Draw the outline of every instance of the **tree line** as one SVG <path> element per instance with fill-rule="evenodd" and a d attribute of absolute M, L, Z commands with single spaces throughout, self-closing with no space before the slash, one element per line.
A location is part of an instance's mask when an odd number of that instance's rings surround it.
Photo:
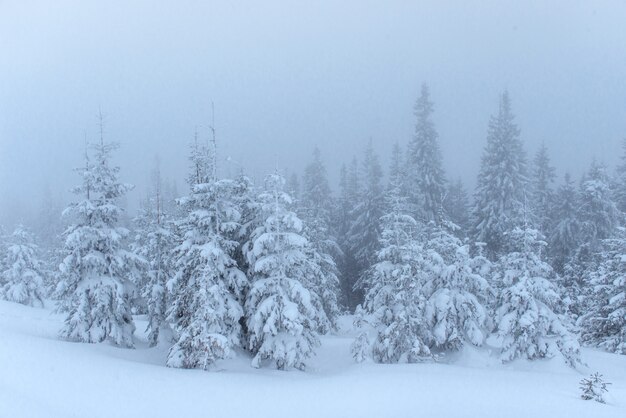
<path fill-rule="evenodd" d="M 167 367 L 210 369 L 217 361 L 240 351 L 249 353 L 253 367 L 271 364 L 280 369 L 303 368 L 320 343 L 320 335 L 335 331 L 340 314 L 353 313 L 357 335 L 351 347 L 356 362 L 369 358 L 382 363 L 431 361 L 468 345 L 495 347 L 502 361 L 559 357 L 573 367 L 580 363 L 580 343 L 626 355 L 626 235 L 624 227 L 626 204 L 626 142 L 622 162 L 613 175 L 596 160 L 577 183 L 567 174 L 559 186 L 545 145 L 528 161 L 508 93 L 503 93 L 489 124 L 476 189 L 471 200 L 461 180 L 446 179 L 428 85 L 424 85 L 415 106 L 416 131 L 406 146 L 394 144 L 386 177 L 370 140 L 361 156 L 341 166 L 338 193 L 332 193 L 321 151 L 316 148 L 303 173 L 285 179 L 277 169 L 256 186 L 243 171 L 232 179 L 218 176 L 215 136 L 206 140 L 195 138 L 190 147 L 187 195 L 180 197 L 155 167 L 151 185 L 136 216 L 128 223 L 119 204 L 131 186 L 119 182 L 119 168 L 111 165 L 111 155 L 118 147 L 101 136 L 85 154 L 84 166 L 76 170 L 82 182 L 73 190 L 78 198 L 63 211 L 64 229 L 53 219 L 36 227 L 42 249 L 23 225 L 0 244 L 0 298 L 30 305 L 43 305 L 44 298 L 56 299 L 58 311 L 66 315 L 61 338 L 90 343 L 109 341 L 124 347 L 134 347 L 135 314 L 146 315 L 149 344 L 169 346 Z"/>

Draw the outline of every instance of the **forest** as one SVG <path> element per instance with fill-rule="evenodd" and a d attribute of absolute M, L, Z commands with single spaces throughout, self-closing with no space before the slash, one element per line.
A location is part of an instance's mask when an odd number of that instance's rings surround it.
<path fill-rule="evenodd" d="M 572 368 L 582 367 L 581 345 L 626 355 L 626 141 L 621 164 L 612 170 L 594 159 L 582 177 L 557 176 L 546 145 L 528 156 L 508 92 L 502 92 L 490 117 L 475 189 L 469 193 L 463 179 L 450 179 L 444 171 L 437 127 L 433 121 L 435 104 L 425 83 L 414 107 L 415 131 L 406 143 L 389 144 L 390 164 L 384 169 L 370 139 L 354 158 L 331 170 L 340 172 L 338 185 L 330 184 L 323 150 L 316 147 L 302 172 L 286 174 L 277 160 L 275 170 L 262 179 L 250 178 L 243 165 L 232 179 L 218 175 L 219 134 L 189 138 L 188 171 L 176 179 L 163 179 L 157 163 L 136 214 L 124 210 L 124 195 L 133 187 L 122 182 L 124 170 L 111 164 L 119 145 L 106 137 L 100 116 L 100 137 L 85 146 L 84 165 L 76 169 L 75 198 L 63 210 L 47 203 L 35 222 L 2 233 L 0 249 L 0 299 L 36 307 L 53 304 L 64 320 L 59 339 L 87 343 L 109 342 L 123 348 L 135 348 L 136 316 L 146 317 L 149 345 L 168 349 L 164 367 L 215 370 L 222 359 L 245 356 L 253 367 L 303 370 L 320 345 L 320 336 L 337 333 L 339 319 L 349 314 L 356 334 L 349 349 L 355 362 L 396 363 L 435 362 L 468 346 L 489 347 L 501 363 L 557 357 Z M 184 179 L 188 187 L 179 195 L 174 181 Z"/>

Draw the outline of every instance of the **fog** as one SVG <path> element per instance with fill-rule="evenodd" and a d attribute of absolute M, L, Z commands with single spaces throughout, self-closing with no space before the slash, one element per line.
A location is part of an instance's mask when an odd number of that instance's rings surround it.
<path fill-rule="evenodd" d="M 286 173 L 300 172 L 316 144 L 321 150 L 334 186 L 341 163 L 361 154 L 370 137 L 385 163 L 393 142 L 408 143 L 414 128 L 413 105 L 422 83 L 428 83 L 435 103 L 435 117 L 448 178 L 461 177 L 470 189 L 475 185 L 489 117 L 497 108 L 498 95 L 507 88 L 528 154 L 545 142 L 560 176 L 567 170 L 578 177 L 595 157 L 613 167 L 619 159 L 621 141 L 626 135 L 626 2 L 620 1 L 355 1 L 282 2 L 278 1 L 188 1 L 164 2 L 0 1 L 0 222 L 6 225 L 33 215 L 46 188 L 66 201 L 72 197 L 66 192 L 80 179 L 71 169 L 82 164 L 84 141 L 97 139 L 99 109 L 105 114 L 105 137 L 121 143 L 115 162 L 121 166 L 121 180 L 138 186 L 129 199 L 131 208 L 145 188 L 157 154 L 165 177 L 172 179 L 184 190 L 188 149 L 196 131 L 206 138 L 213 104 L 221 173 L 228 176 L 243 166 L 256 179 L 277 167 Z"/>

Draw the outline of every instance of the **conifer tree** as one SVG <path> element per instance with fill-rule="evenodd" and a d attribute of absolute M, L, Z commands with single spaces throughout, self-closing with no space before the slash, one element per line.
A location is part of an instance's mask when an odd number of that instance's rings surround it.
<path fill-rule="evenodd" d="M 603 241 L 598 255 L 599 261 L 594 264 L 594 268 L 586 272 L 589 286 L 587 294 L 588 302 L 584 313 L 580 319 L 582 330 L 582 340 L 588 344 L 606 349 L 608 351 L 626 355 L 626 234 L 622 230 L 618 236 Z"/>
<path fill-rule="evenodd" d="M 326 169 L 321 159 L 321 153 L 316 147 L 313 154 L 313 161 L 306 167 L 303 179 L 302 202 L 302 211 L 305 224 L 305 233 L 310 243 L 307 250 L 311 260 L 316 268 L 313 269 L 317 274 L 310 288 L 320 297 L 325 315 L 328 320 L 328 326 L 321 325 L 320 332 L 325 332 L 334 327 L 339 311 L 337 299 L 339 283 L 336 261 L 341 255 L 341 251 L 331 231 L 331 216 L 332 202 L 331 193 L 327 178 Z"/>
<path fill-rule="evenodd" d="M 452 224 L 456 226 L 454 229 L 456 236 L 460 238 L 466 238 L 470 224 L 470 205 L 468 195 L 461 179 L 460 178 L 453 182 L 449 183 L 447 189 L 443 202 L 443 207 L 447 218 Z"/>
<path fill-rule="evenodd" d="M 568 293 L 575 295 L 571 309 L 576 317 L 583 314 L 589 309 L 593 291 L 589 278 L 598 267 L 598 254 L 602 252 L 602 246 L 603 240 L 611 238 L 617 233 L 617 228 L 621 219 L 621 215 L 614 202 L 609 178 L 605 166 L 593 160 L 590 170 L 581 178 L 577 214 L 579 229 L 578 244 L 569 258 L 564 270 L 565 282 L 570 288 Z"/>
<path fill-rule="evenodd" d="M 407 362 L 415 362 L 431 357 L 428 345 L 430 337 L 424 315 L 425 301 L 422 288 L 430 272 L 428 262 L 423 249 L 416 241 L 418 223 L 410 214 L 407 199 L 401 196 L 399 184 L 392 184 L 387 196 L 387 206 L 390 212 L 382 217 L 382 232 L 380 240 L 380 248 L 377 252 L 377 262 L 366 271 L 358 284 L 366 290 L 363 308 L 369 317 L 368 322 L 374 331 L 372 347 L 367 347 L 369 340 L 367 328 L 359 335 L 352 348 L 353 354 L 358 361 L 370 351 L 375 361 L 384 363 Z"/>
<path fill-rule="evenodd" d="M 239 269 L 233 256 L 239 244 L 232 238 L 240 228 L 240 214 L 232 197 L 237 186 L 235 181 L 216 179 L 216 168 L 215 147 L 201 145 L 196 141 L 191 150 L 192 174 L 188 179 L 191 189 L 190 195 L 179 200 L 188 215 L 177 224 L 182 234 L 182 242 L 174 249 L 176 274 L 167 284 L 172 293 L 172 303 L 168 317 L 174 324 L 176 342 L 168 353 L 167 366 L 172 367 L 209 369 L 215 362 L 229 356 L 233 347 L 239 346 L 242 339 L 240 321 L 243 316 L 242 301 L 244 289 L 248 286 L 245 274 Z"/>
<path fill-rule="evenodd" d="M 549 242 L 548 251 L 552 264 L 558 273 L 563 274 L 565 267 L 576 248 L 580 239 L 580 223 L 578 219 L 578 209 L 579 205 L 578 192 L 569 174 L 565 174 L 563 184 L 559 186 L 555 195 L 555 203 L 552 210 Z"/>
<path fill-rule="evenodd" d="M 100 141 L 93 146 L 93 161 L 86 157 L 86 166 L 78 170 L 83 180 L 82 185 L 74 189 L 75 194 L 84 196 L 82 200 L 72 204 L 64 211 L 73 222 L 65 232 L 65 257 L 60 266 L 60 282 L 56 290 L 60 300 L 59 310 L 67 313 L 61 336 L 67 339 L 91 343 L 102 342 L 108 339 L 120 346 L 133 347 L 133 335 L 135 328 L 131 312 L 130 292 L 132 287 L 130 278 L 137 270 L 141 262 L 135 255 L 123 248 L 122 241 L 129 232 L 118 224 L 122 211 L 116 202 L 132 187 L 118 182 L 119 168 L 110 166 L 111 153 L 117 148 L 118 144 L 103 141 L 102 117 L 100 123 Z"/>
<path fill-rule="evenodd" d="M 253 367 L 261 367 L 264 361 L 272 361 L 278 369 L 304 368 L 306 359 L 311 356 L 319 341 L 316 331 L 319 314 L 313 304 L 311 292 L 301 282 L 306 280 L 302 267 L 306 262 L 306 248 L 309 241 L 302 235 L 303 227 L 302 222 L 295 213 L 289 210 L 291 199 L 283 190 L 286 182 L 278 173 L 267 177 L 265 191 L 259 195 L 261 221 L 250 237 L 250 241 L 244 248 L 249 267 L 251 286 L 245 302 L 245 319 L 248 332 L 248 348 L 254 355 L 252 362 Z"/>
<path fill-rule="evenodd" d="M 617 207 L 622 213 L 626 213 L 626 138 L 624 138 L 622 142 L 622 152 L 620 164 L 618 166 L 616 171 L 616 175 L 614 191 L 614 199 L 616 203 Z"/>
<path fill-rule="evenodd" d="M 354 266 L 353 277 L 359 277 L 376 261 L 376 252 L 379 246 L 380 232 L 380 220 L 383 214 L 384 204 L 384 194 L 382 184 L 382 170 L 378 158 L 373 149 L 372 143 L 370 140 L 365 152 L 362 169 L 363 186 L 356 200 L 358 202 L 350 213 L 351 223 L 347 235 L 348 246 L 350 255 L 354 257 Z M 363 295 L 354 291 L 352 302 L 360 303 Z"/>
<path fill-rule="evenodd" d="M 532 183 L 532 210 L 537 228 L 542 234 L 547 236 L 549 234 L 551 209 L 554 202 L 554 197 L 552 185 L 556 177 L 555 170 L 551 165 L 546 145 L 542 145 L 534 156 L 531 181 Z"/>
<path fill-rule="evenodd" d="M 10 301 L 32 306 L 43 307 L 43 298 L 45 294 L 45 273 L 43 264 L 39 258 L 39 251 L 38 246 L 34 244 L 33 236 L 24 226 L 18 225 L 12 235 L 1 264 L 0 275 L 0 297 Z"/>
<path fill-rule="evenodd" d="M 405 167 L 403 167 L 402 151 L 398 142 L 395 142 L 392 149 L 391 160 L 389 172 L 389 180 L 387 189 L 387 193 L 391 192 L 391 189 L 398 188 L 398 193 L 403 194 L 403 187 L 406 181 L 404 177 L 405 173 Z"/>
<path fill-rule="evenodd" d="M 442 206 L 445 193 L 445 179 L 440 148 L 438 142 L 438 134 L 432 120 L 433 104 L 430 98 L 430 92 L 427 84 L 422 84 L 421 93 L 415 105 L 415 113 L 417 120 L 414 137 L 409 144 L 408 150 L 406 171 L 411 201 L 417 208 L 416 216 L 427 223 L 431 221 L 439 223 L 443 220 Z"/>
<path fill-rule="evenodd" d="M 440 350 L 457 350 L 467 343 L 477 346 L 481 346 L 486 338 L 488 329 L 488 312 L 486 306 L 490 298 L 491 290 L 488 281 L 471 268 L 474 264 L 469 253 L 469 247 L 461 244 L 460 240 L 444 230 L 440 229 L 430 240 L 425 247 L 431 248 L 432 273 L 428 277 L 423 290 L 423 295 L 427 298 L 425 312 L 425 317 L 433 340 L 428 342 L 432 349 L 436 348 Z"/>
<path fill-rule="evenodd" d="M 579 363 L 580 348 L 577 340 L 567 329 L 560 314 L 564 311 L 557 286 L 554 284 L 555 274 L 551 267 L 541 259 L 541 251 L 545 245 L 538 230 L 527 228 L 516 228 L 510 234 L 511 241 L 517 244 L 512 252 L 504 255 L 497 261 L 497 281 L 502 287 L 496 314 L 497 332 L 502 341 L 501 358 L 504 363 L 519 358 L 530 359 L 551 358 L 560 352 L 566 363 L 573 367 Z"/>
<path fill-rule="evenodd" d="M 140 214 L 135 221 L 137 225 L 137 232 L 135 240 L 135 253 L 147 261 L 142 272 L 142 278 L 139 290 L 147 309 L 148 327 L 147 325 L 149 346 L 155 346 L 161 341 L 168 341 L 173 334 L 167 319 L 167 311 L 170 300 L 170 296 L 167 290 L 167 283 L 174 274 L 172 254 L 176 241 L 176 237 L 172 230 L 173 225 L 164 194 L 160 171 L 158 164 L 152 175 L 152 187 L 140 210 Z"/>
<path fill-rule="evenodd" d="M 302 189 L 298 175 L 294 172 L 289 176 L 289 180 L 287 185 L 286 190 L 294 201 L 300 201 Z"/>
<path fill-rule="evenodd" d="M 617 208 L 613 199 L 613 194 L 610 187 L 610 180 L 605 166 L 595 161 L 593 161 L 589 170 L 583 178 L 581 182 L 580 193 L 580 207 L 579 214 L 581 222 L 581 230 L 584 241 L 590 243 L 596 243 L 600 240 L 610 238 L 614 233 L 620 217 Z"/>
<path fill-rule="evenodd" d="M 500 99 L 498 113 L 490 118 L 487 139 L 487 144 L 483 154 L 474 202 L 472 228 L 472 241 L 486 243 L 486 255 L 494 259 L 505 252 L 505 233 L 523 224 L 523 209 L 527 200 L 527 192 L 526 159 L 521 140 L 519 138 L 520 131 L 515 123 L 508 94 L 505 90 Z"/>
<path fill-rule="evenodd" d="M 358 264 L 356 258 L 355 249 L 351 242 L 349 233 L 353 222 L 355 213 L 354 209 L 359 203 L 359 197 L 361 194 L 361 185 L 359 177 L 358 163 L 356 158 L 353 158 L 349 166 L 343 165 L 340 174 L 340 201 L 337 210 L 335 231 L 337 231 L 338 241 L 341 251 L 341 257 L 338 264 L 340 275 L 340 301 L 342 305 L 350 310 L 354 310 L 360 302 L 362 295 L 361 291 L 354 288 L 359 278 Z"/>
<path fill-rule="evenodd" d="M 425 252 L 415 239 L 419 225 L 410 214 L 407 199 L 401 196 L 399 183 L 392 185 L 387 195 L 387 204 L 390 212 L 382 217 L 382 232 L 380 240 L 380 248 L 377 252 L 377 261 L 364 275 L 359 284 L 366 290 L 363 308 L 369 316 L 369 324 L 373 327 L 374 333 L 371 353 L 375 361 L 383 363 L 412 362 L 420 361 L 430 357 L 428 328 L 424 317 L 425 299 L 422 293 L 426 278 L 430 273 Z M 363 346 L 370 339 L 365 337 L 368 331 L 364 330 L 353 346 L 353 354 L 357 357 L 363 356 L 358 353 L 370 350 Z"/>

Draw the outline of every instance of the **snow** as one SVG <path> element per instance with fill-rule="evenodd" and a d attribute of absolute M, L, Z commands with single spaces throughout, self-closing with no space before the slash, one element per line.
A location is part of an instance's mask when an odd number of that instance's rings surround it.
<path fill-rule="evenodd" d="M 71 343 L 56 338 L 63 319 L 49 309 L 32 308 L 0 300 L 0 417 L 25 418 L 118 417 L 258 417 L 413 417 L 417 416 L 502 418 L 529 417 L 626 417 L 626 357 L 587 349 L 582 351 L 589 368 L 581 372 L 570 369 L 559 360 L 517 361 L 504 365 L 484 350 L 468 347 L 462 352 L 444 359 L 438 364 L 405 364 L 387 365 L 353 362 L 349 347 L 357 333 L 351 329 L 352 317 L 340 317 L 340 331 L 335 335 L 323 337 L 317 356 L 311 359 L 306 372 L 251 368 L 249 356 L 239 353 L 235 358 L 218 362 L 218 370 L 209 372 L 164 367 L 168 347 L 148 348 L 146 335 L 137 335 L 136 349 L 121 349 L 108 344 Z M 598 370 L 611 385 L 605 404 L 581 400 L 578 381 Z M 145 317 L 136 317 L 138 331 L 145 329 Z"/>

